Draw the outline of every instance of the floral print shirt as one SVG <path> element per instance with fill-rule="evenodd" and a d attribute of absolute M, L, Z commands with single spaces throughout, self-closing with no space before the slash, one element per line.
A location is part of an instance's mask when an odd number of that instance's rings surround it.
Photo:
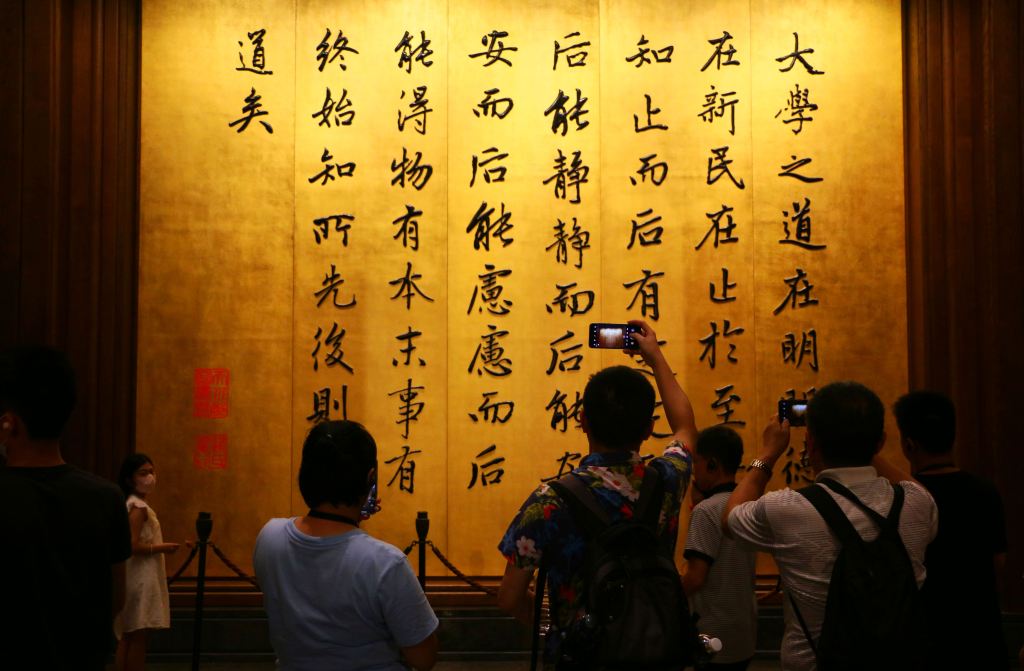
<path fill-rule="evenodd" d="M 498 547 L 501 553 L 518 568 L 531 569 L 539 567 L 542 558 L 546 557 L 549 598 L 553 608 L 552 618 L 563 631 L 583 615 L 583 567 L 585 546 L 583 533 L 576 525 L 568 508 L 551 487 L 544 483 L 528 497 L 507 530 Z M 613 522 L 632 516 L 645 468 L 643 461 L 637 452 L 593 453 L 585 457 L 572 473 L 590 488 L 607 511 Z M 674 551 L 677 537 L 680 505 L 689 483 L 692 470 L 692 457 L 688 447 L 674 440 L 666 448 L 662 456 L 648 461 L 647 467 L 657 469 L 662 477 L 664 496 L 658 529 L 661 540 L 669 551 Z"/>

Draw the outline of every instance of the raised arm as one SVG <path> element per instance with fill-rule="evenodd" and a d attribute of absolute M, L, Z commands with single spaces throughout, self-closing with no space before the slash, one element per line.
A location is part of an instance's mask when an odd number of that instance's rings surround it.
<path fill-rule="evenodd" d="M 675 438 L 681 442 L 690 450 L 694 449 L 697 433 L 693 409 L 688 397 L 679 384 L 658 343 L 656 334 L 647 322 L 640 320 L 631 320 L 629 324 L 640 328 L 640 332 L 632 335 L 639 348 L 626 352 L 634 355 L 639 353 L 647 365 L 651 367 L 666 416 Z"/>
<path fill-rule="evenodd" d="M 757 500 L 762 496 L 771 478 L 771 470 L 789 445 L 790 435 L 790 426 L 788 420 L 779 423 L 778 415 L 774 415 L 763 431 L 761 447 L 757 459 L 764 467 L 749 468 L 730 496 L 723 511 L 721 522 L 723 532 L 727 537 L 732 538 L 728 523 L 729 515 L 734 508 L 744 503 Z"/>

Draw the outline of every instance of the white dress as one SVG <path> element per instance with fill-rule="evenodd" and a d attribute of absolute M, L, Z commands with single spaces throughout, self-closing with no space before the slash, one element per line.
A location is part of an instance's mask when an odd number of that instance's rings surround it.
<path fill-rule="evenodd" d="M 164 553 L 133 555 L 126 561 L 126 604 L 117 620 L 115 628 L 119 639 L 123 632 L 129 632 L 141 629 L 169 629 L 169 602 Z M 140 532 L 139 543 L 144 546 L 163 543 L 160 525 L 154 510 L 138 497 L 132 494 L 126 501 L 129 515 L 134 507 L 146 510 L 147 517 Z"/>

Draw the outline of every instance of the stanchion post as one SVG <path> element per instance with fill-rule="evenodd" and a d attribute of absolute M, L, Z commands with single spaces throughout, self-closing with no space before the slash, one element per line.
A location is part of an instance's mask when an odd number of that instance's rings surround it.
<path fill-rule="evenodd" d="M 426 544 L 429 527 L 429 519 L 426 510 L 418 512 L 415 524 L 418 540 L 418 579 L 421 587 L 425 592 L 426 582 Z"/>
<path fill-rule="evenodd" d="M 203 610 L 207 547 L 213 524 L 211 514 L 207 512 L 199 512 L 196 522 L 197 541 L 199 549 L 195 601 L 192 660 L 192 671 L 198 671 L 201 642 L 201 635 L 203 619 Z"/>

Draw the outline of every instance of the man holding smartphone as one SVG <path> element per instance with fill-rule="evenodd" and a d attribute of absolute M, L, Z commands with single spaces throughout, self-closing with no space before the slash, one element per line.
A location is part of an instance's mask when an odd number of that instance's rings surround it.
<path fill-rule="evenodd" d="M 652 370 L 673 435 L 660 456 L 644 464 L 638 450 L 652 433 L 655 393 L 645 374 L 626 366 L 613 366 L 596 373 L 589 381 L 584 392 L 581 424 L 590 452 L 570 475 L 586 488 L 611 522 L 632 518 L 640 496 L 641 484 L 647 471 L 654 468 L 660 478 L 663 492 L 657 529 L 658 543 L 670 554 L 676 543 L 680 504 L 691 478 L 692 450 L 697 434 L 691 402 L 679 385 L 658 344 L 656 335 L 649 325 L 639 320 L 628 323 L 637 330 L 631 334 L 637 349 L 624 351 L 628 354 L 639 354 Z M 498 595 L 499 606 L 527 625 L 532 621 L 530 586 L 533 573 L 543 563 L 546 567 L 554 632 L 548 636 L 548 656 L 558 659 L 558 669 L 594 667 L 567 664 L 564 653 L 587 618 L 584 560 L 588 541 L 567 504 L 551 486 L 543 484 L 528 496 L 498 546 L 508 562 Z M 551 647 L 562 643 L 561 653 Z"/>

